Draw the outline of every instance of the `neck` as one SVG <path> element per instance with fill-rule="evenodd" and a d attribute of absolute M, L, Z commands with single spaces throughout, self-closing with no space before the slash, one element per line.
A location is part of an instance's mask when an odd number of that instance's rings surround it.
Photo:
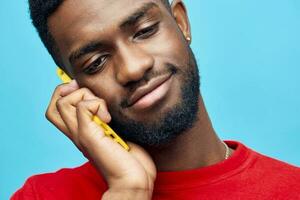
<path fill-rule="evenodd" d="M 197 116 L 197 120 L 194 124 L 194 126 L 179 136 L 171 143 L 165 147 L 157 149 L 148 149 L 148 151 L 151 155 L 154 161 L 158 171 L 172 171 L 187 170 L 212 165 L 221 161 L 225 159 L 225 148 L 221 141 L 218 137 L 213 128 L 204 104 L 203 100 L 201 96 L 199 96 L 199 110 Z M 232 150 L 229 151 L 232 153 Z"/>

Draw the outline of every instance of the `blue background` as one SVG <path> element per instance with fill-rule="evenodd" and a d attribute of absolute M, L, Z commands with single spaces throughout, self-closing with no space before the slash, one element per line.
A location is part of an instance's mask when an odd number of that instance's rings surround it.
<path fill-rule="evenodd" d="M 186 0 L 191 21 L 193 34 L 193 41 L 192 46 L 200 66 L 201 80 L 201 88 L 207 108 L 217 132 L 222 139 L 232 139 L 241 141 L 248 146 L 262 153 L 295 165 L 300 165 L 299 149 L 300 143 L 300 66 L 300 0 L 226 0 Z M 29 20 L 27 1 L 2 1 L 0 8 L 1 31 L 0 36 L 0 74 L 0 132 L 1 136 L 0 145 L 1 162 L 0 167 L 0 199 L 7 199 L 18 188 L 23 184 L 26 178 L 33 174 L 54 171 L 62 167 L 71 167 L 79 165 L 85 161 L 83 157 L 70 141 L 45 119 L 44 114 L 55 86 L 60 83 L 55 74 L 55 66 L 39 39 Z"/>

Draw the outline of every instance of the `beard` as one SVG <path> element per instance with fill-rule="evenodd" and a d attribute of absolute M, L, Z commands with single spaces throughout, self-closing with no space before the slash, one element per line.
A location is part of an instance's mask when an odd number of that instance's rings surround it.
<path fill-rule="evenodd" d="M 192 127 L 197 120 L 199 93 L 200 80 L 197 63 L 194 55 L 189 46 L 189 61 L 186 67 L 181 67 L 168 63 L 166 64 L 166 68 L 175 75 L 181 74 L 183 78 L 180 90 L 180 101 L 167 111 L 163 113 L 156 113 L 160 118 L 151 122 L 142 122 L 134 120 L 126 116 L 119 111 L 115 115 L 115 112 L 111 112 L 112 118 L 110 125 L 123 139 L 133 142 L 144 147 L 160 147 L 169 144 L 172 140 Z"/>

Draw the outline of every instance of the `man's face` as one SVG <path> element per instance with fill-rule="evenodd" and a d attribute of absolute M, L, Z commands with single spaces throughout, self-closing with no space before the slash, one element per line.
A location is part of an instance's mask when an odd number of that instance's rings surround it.
<path fill-rule="evenodd" d="M 60 56 L 67 70 L 77 81 L 81 87 L 87 87 L 97 96 L 106 101 L 113 120 L 111 126 L 122 136 L 134 142 L 145 145 L 153 145 L 162 143 L 170 140 L 176 132 L 181 132 L 190 127 L 196 119 L 199 79 L 195 60 L 181 29 L 165 6 L 158 0 L 116 0 L 112 1 L 102 0 L 66 0 L 48 20 L 49 29 L 58 48 Z"/>

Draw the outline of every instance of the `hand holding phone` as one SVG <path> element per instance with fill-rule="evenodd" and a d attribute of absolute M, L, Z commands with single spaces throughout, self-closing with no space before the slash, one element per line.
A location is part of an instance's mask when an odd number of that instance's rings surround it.
<path fill-rule="evenodd" d="M 93 121 L 103 128 L 105 135 L 111 138 L 116 142 L 120 144 L 122 147 L 128 151 L 129 151 L 129 147 L 114 131 L 105 123 L 95 115 L 94 115 L 92 119 Z M 59 77 L 63 82 L 64 83 L 68 83 L 72 81 L 72 80 L 62 69 L 58 67 L 57 70 L 57 74 Z"/>
<path fill-rule="evenodd" d="M 133 143 L 127 142 L 128 148 L 130 145 L 130 151 L 126 151 L 123 145 L 110 137 L 108 137 L 102 125 L 110 122 L 111 118 L 104 100 L 96 96 L 87 88 L 80 88 L 75 80 L 71 82 L 59 85 L 55 90 L 48 108 L 46 114 L 47 119 L 63 132 L 93 164 L 102 175 L 107 182 L 109 188 L 104 194 L 102 199 L 120 199 L 124 198 L 131 199 L 151 199 L 151 197 L 156 177 L 156 167 L 150 155 L 141 147 Z M 101 121 L 97 122 L 98 117 Z M 113 131 L 107 129 L 106 131 Z"/>

